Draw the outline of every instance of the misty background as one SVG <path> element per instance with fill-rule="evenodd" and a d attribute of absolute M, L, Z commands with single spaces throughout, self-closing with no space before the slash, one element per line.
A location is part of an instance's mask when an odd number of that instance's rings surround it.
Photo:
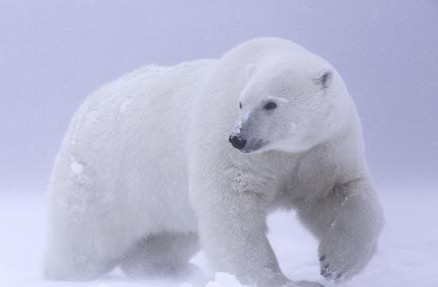
<path fill-rule="evenodd" d="M 377 187 L 390 186 L 438 186 L 438 0 L 304 1 L 249 1 L 209 1 L 77 0 L 73 1 L 61 0 L 46 1 L 0 0 L 0 192 L 13 192 L 24 189 L 38 192 L 45 191 L 49 179 L 52 163 L 72 115 L 87 95 L 100 86 L 145 64 L 172 65 L 184 61 L 208 57 L 218 57 L 241 42 L 260 36 L 276 36 L 289 39 L 324 57 L 336 67 L 344 78 L 361 116 L 368 159 Z"/>

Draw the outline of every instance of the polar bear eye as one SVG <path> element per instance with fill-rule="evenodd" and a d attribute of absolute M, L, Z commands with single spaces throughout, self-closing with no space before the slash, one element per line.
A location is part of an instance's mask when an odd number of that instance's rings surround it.
<path fill-rule="evenodd" d="M 242 104 L 243 103 L 239 102 L 239 109 L 242 109 Z"/>
<path fill-rule="evenodd" d="M 266 103 L 263 108 L 266 110 L 273 110 L 277 108 L 277 104 L 276 103 L 271 101 L 271 102 Z"/>

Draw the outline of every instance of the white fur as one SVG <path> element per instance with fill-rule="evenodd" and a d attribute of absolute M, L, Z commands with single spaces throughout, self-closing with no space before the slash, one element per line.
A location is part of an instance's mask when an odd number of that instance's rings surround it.
<path fill-rule="evenodd" d="M 235 274 L 243 282 L 266 286 L 286 284 L 293 286 L 315 286 L 310 283 L 293 283 L 283 276 L 266 236 L 266 214 L 281 207 L 295 208 L 303 222 L 320 241 L 319 253 L 327 279 L 346 280 L 364 268 L 375 250 L 382 221 L 380 207 L 373 190 L 364 155 L 360 124 L 356 111 L 340 76 L 326 61 L 289 41 L 273 38 L 251 40 L 231 50 L 220 59 L 191 62 L 168 68 L 146 67 L 111 83 L 90 96 L 75 115 L 56 161 L 52 179 L 49 209 L 50 228 L 45 271 L 49 279 L 87 279 L 96 277 L 119 264 L 130 274 L 183 266 L 197 249 L 197 237 L 212 264 L 217 270 Z M 229 134 L 240 134 L 250 139 L 260 139 L 267 144 L 246 154 L 232 147 L 228 140 Z M 276 101 L 278 107 L 272 111 L 262 110 L 266 101 Z M 327 71 L 330 75 L 324 88 L 318 80 Z"/>

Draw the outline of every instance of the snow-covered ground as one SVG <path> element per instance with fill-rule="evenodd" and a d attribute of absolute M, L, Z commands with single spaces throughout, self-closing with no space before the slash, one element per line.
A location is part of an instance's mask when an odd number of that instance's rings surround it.
<path fill-rule="evenodd" d="M 381 189 L 380 193 L 386 213 L 386 223 L 378 253 L 364 272 L 346 284 L 345 287 L 402 287 L 407 286 L 434 287 L 438 286 L 438 190 L 406 189 Z M 0 192 L 0 286 L 10 287 L 21 286 L 39 287 L 43 286 L 108 287 L 124 286 L 161 287 L 191 287 L 193 283 L 168 280 L 150 280 L 134 281 L 124 278 L 122 274 L 116 271 L 97 281 L 81 283 L 67 282 L 47 282 L 42 278 L 41 271 L 45 229 L 45 199 L 41 193 L 11 192 Z M 330 286 L 330 284 L 324 283 L 318 273 L 316 250 L 316 242 L 300 225 L 296 220 L 293 213 L 282 212 L 272 215 L 269 219 L 270 232 L 269 236 L 284 272 L 295 280 L 315 280 Z M 216 274 L 216 278 L 207 284 L 208 287 L 233 287 L 240 286 L 229 274 Z M 192 261 L 208 274 L 206 259 L 200 253 Z"/>

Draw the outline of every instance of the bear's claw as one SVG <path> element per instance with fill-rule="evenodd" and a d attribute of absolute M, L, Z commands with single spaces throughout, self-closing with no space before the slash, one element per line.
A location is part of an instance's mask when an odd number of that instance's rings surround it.
<path fill-rule="evenodd" d="M 326 255 L 323 255 L 319 258 L 320 262 L 320 267 L 321 265 L 320 273 L 322 276 L 328 280 L 341 281 L 342 281 L 343 273 L 341 272 L 335 272 L 331 270 L 330 269 L 330 265 L 327 261 L 326 263 Z"/>

